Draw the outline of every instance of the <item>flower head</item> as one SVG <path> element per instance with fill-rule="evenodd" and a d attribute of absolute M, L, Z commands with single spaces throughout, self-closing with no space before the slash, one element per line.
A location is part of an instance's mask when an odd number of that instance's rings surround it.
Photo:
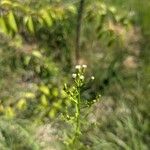
<path fill-rule="evenodd" d="M 72 78 L 76 78 L 77 76 L 77 74 L 72 74 Z"/>
<path fill-rule="evenodd" d="M 80 69 L 81 67 L 81 65 L 76 65 L 75 67 L 76 69 Z"/>
<path fill-rule="evenodd" d="M 94 80 L 96 78 L 93 76 L 91 76 L 91 80 Z"/>
<path fill-rule="evenodd" d="M 82 65 L 83 68 L 87 68 L 87 65 Z"/>

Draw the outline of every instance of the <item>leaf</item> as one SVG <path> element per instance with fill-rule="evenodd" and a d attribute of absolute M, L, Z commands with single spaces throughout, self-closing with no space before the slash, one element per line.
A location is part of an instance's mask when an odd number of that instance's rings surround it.
<path fill-rule="evenodd" d="M 47 86 L 43 85 L 39 87 L 39 90 L 46 95 L 49 95 L 50 93 L 49 88 Z"/>
<path fill-rule="evenodd" d="M 118 11 L 117 10 L 115 7 L 111 6 L 107 9 L 112 13 L 114 14 Z"/>
<path fill-rule="evenodd" d="M 48 106 L 48 102 L 46 97 L 47 96 L 43 95 L 41 97 L 41 104 L 44 106 Z"/>
<path fill-rule="evenodd" d="M 24 110 L 25 109 L 27 104 L 26 103 L 26 99 L 20 99 L 18 103 L 17 104 L 17 108 L 20 110 Z"/>
<path fill-rule="evenodd" d="M 5 6 L 12 6 L 12 2 L 11 2 L 8 0 L 5 0 L 1 1 L 0 5 Z"/>
<path fill-rule="evenodd" d="M 31 58 L 31 56 L 25 56 L 24 59 L 24 63 L 26 66 L 29 65 Z"/>
<path fill-rule="evenodd" d="M 49 117 L 52 118 L 54 118 L 56 114 L 56 109 L 51 109 L 49 113 Z"/>
<path fill-rule="evenodd" d="M 27 24 L 28 28 L 31 33 L 34 33 L 34 28 L 33 21 L 31 16 L 29 16 Z"/>
<path fill-rule="evenodd" d="M 6 34 L 8 34 L 8 30 L 6 24 L 4 17 L 0 17 L 0 31 Z"/>
<path fill-rule="evenodd" d="M 57 109 L 61 109 L 61 100 L 59 100 L 52 105 Z"/>
<path fill-rule="evenodd" d="M 27 92 L 27 94 L 26 92 L 24 96 L 27 98 L 35 99 L 33 98 L 35 98 L 35 94 L 31 92 Z"/>
<path fill-rule="evenodd" d="M 38 58 L 42 58 L 42 54 L 38 51 L 37 52 L 36 50 L 32 52 L 32 55 Z"/>
<path fill-rule="evenodd" d="M 30 33 L 34 33 L 35 32 L 34 29 L 34 25 L 33 21 L 32 16 L 28 16 L 24 18 L 24 22 L 27 27 L 27 28 Z"/>
<path fill-rule="evenodd" d="M 4 107 L 1 103 L 0 108 L 0 113 L 4 111 Z"/>
<path fill-rule="evenodd" d="M 15 17 L 12 11 L 9 12 L 7 18 L 8 16 L 8 23 L 11 29 L 15 32 L 19 31 L 18 30 L 17 25 L 15 18 Z"/>
<path fill-rule="evenodd" d="M 58 89 L 57 88 L 53 88 L 52 93 L 53 96 L 56 97 L 59 95 Z"/>
<path fill-rule="evenodd" d="M 15 113 L 12 107 L 9 106 L 5 108 L 5 113 L 6 117 L 11 118 L 13 118 L 15 115 Z"/>
<path fill-rule="evenodd" d="M 76 13 L 76 7 L 72 5 L 69 5 L 68 8 L 69 11 L 74 14 Z"/>
<path fill-rule="evenodd" d="M 51 25 L 52 27 L 52 22 L 53 24 L 52 19 L 48 11 L 46 10 L 42 10 L 41 13 L 42 17 L 46 24 L 46 25 L 50 27 Z"/>

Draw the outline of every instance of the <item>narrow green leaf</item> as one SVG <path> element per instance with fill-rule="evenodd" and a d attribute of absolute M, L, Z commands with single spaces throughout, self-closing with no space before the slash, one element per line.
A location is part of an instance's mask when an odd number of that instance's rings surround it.
<path fill-rule="evenodd" d="M 41 85 L 39 88 L 40 91 L 46 95 L 49 95 L 50 93 L 50 91 L 48 87 L 44 85 Z"/>
<path fill-rule="evenodd" d="M 4 17 L 2 17 L 4 16 L 0 17 L 0 32 L 2 32 L 6 34 L 8 34 L 8 30 L 6 24 Z"/>
<path fill-rule="evenodd" d="M 33 20 L 31 16 L 29 16 L 27 24 L 28 28 L 31 33 L 34 33 L 34 27 Z"/>
<path fill-rule="evenodd" d="M 33 21 L 32 16 L 28 16 L 24 18 L 24 22 L 27 28 L 30 33 L 34 33 L 34 25 Z"/>
<path fill-rule="evenodd" d="M 42 17 L 46 24 L 46 25 L 50 27 L 51 25 L 52 27 L 52 22 L 53 24 L 52 19 L 48 11 L 46 10 L 42 10 L 41 13 Z"/>
<path fill-rule="evenodd" d="M 11 29 L 15 32 L 19 31 L 18 30 L 17 25 L 14 14 L 11 10 L 8 14 L 8 23 Z"/>
<path fill-rule="evenodd" d="M 8 0 L 4 0 L 0 2 L 0 5 L 5 6 L 12 6 L 12 2 Z"/>
<path fill-rule="evenodd" d="M 38 58 L 42 58 L 42 54 L 38 51 L 37 52 L 36 50 L 32 52 L 32 55 Z"/>

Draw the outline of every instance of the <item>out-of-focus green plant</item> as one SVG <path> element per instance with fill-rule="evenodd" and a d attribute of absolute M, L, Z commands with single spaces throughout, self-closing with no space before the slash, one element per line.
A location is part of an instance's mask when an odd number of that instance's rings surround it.
<path fill-rule="evenodd" d="M 1 7 L 0 13 L 1 11 L 0 21 L 0 25 L 1 29 L 0 31 L 5 33 L 9 35 L 13 35 L 16 33 L 21 33 L 24 28 L 32 34 L 35 34 L 38 30 L 40 28 L 43 26 L 50 28 L 56 20 L 61 20 L 66 16 L 65 11 L 73 11 L 71 7 L 68 6 L 64 7 L 56 7 L 51 5 L 49 6 L 45 6 L 42 8 L 40 7 L 36 8 L 36 6 L 33 7 L 25 3 L 23 7 L 22 2 L 17 1 L 3 0 L 0 3 L 0 9 Z"/>
<path fill-rule="evenodd" d="M 25 121 L 21 123 L 19 121 L 7 119 L 3 117 L 1 117 L 0 124 L 0 149 L 2 150 L 6 150 L 10 149 L 15 150 L 20 150 L 20 149 L 24 150 L 28 149 L 29 150 L 39 150 L 40 148 L 40 147 L 36 142 L 33 135 L 30 130 L 27 129 L 26 127 L 26 123 Z"/>
<path fill-rule="evenodd" d="M 89 1 L 87 2 L 87 6 L 85 9 L 85 24 L 88 23 L 88 26 L 85 26 L 85 34 L 89 33 L 87 31 L 90 23 L 91 24 L 93 25 L 92 32 L 93 30 L 96 32 L 97 38 L 101 41 L 103 41 L 103 45 L 105 45 L 109 47 L 119 38 L 120 39 L 122 38 L 119 32 L 119 28 L 121 27 L 121 28 L 125 29 L 131 25 L 131 17 L 126 11 L 122 10 L 121 11 L 116 7 L 112 4 L 112 5 L 106 3 L 98 0 L 93 1 Z"/>
<path fill-rule="evenodd" d="M 75 24 L 73 20 L 73 19 L 76 13 L 76 6 L 71 3 L 63 3 L 63 6 L 61 2 L 61 1 L 56 2 L 52 2 L 52 1 L 48 3 L 45 1 L 40 1 L 37 3 L 31 2 L 31 3 L 27 1 L 23 3 L 25 5 L 22 5 L 22 1 L 18 1 L 2 0 L 0 3 L 0 33 L 6 34 L 10 37 L 14 37 L 19 34 L 20 36 L 23 40 L 24 41 L 28 43 L 37 43 L 38 46 L 43 48 L 44 46 L 46 54 L 53 56 L 55 59 L 60 60 L 64 63 L 64 62 L 69 61 L 68 66 L 70 66 L 71 62 L 71 53 L 69 49 L 69 44 L 66 40 L 71 38 L 68 35 L 73 33 L 73 29 L 69 28 L 71 23 L 72 28 Z M 43 3 L 42 5 L 40 4 Z"/>
<path fill-rule="evenodd" d="M 51 59 L 47 57 L 42 52 L 38 51 L 40 50 L 32 49 L 32 51 L 27 53 L 28 52 L 22 52 L 17 56 L 21 58 L 19 59 L 18 59 L 16 64 L 22 65 L 22 68 L 26 70 L 27 73 L 22 73 L 22 78 L 21 76 L 20 82 L 25 83 L 26 85 L 30 84 L 32 82 L 31 88 L 27 87 L 27 89 L 23 89 L 20 91 L 21 89 L 19 89 L 17 97 L 14 97 L 13 99 L 2 97 L 1 96 L 0 107 L 0 113 L 5 115 L 10 118 L 17 117 L 22 118 L 26 118 L 26 117 L 34 120 L 43 121 L 54 118 L 57 114 L 61 110 L 64 103 L 63 99 L 65 98 L 63 92 L 62 92 L 63 87 L 61 84 L 61 78 L 59 75 L 60 71 L 55 63 L 53 63 Z M 18 69 L 18 65 L 14 65 L 15 69 Z"/>

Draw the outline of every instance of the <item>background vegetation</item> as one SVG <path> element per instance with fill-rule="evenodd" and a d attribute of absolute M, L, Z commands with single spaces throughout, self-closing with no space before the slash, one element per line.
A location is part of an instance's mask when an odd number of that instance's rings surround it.
<path fill-rule="evenodd" d="M 59 150 L 74 149 L 93 150 L 106 149 L 117 150 L 121 149 L 128 150 L 148 150 L 150 146 L 150 110 L 150 97 L 150 24 L 150 0 L 84 0 L 82 9 L 80 0 L 14 0 L 1 0 L 0 3 L 0 118 L 0 149 L 3 150 L 49 150 L 54 149 Z M 72 92 L 74 82 L 71 75 L 75 71 L 74 67 L 78 64 L 86 64 L 87 66 L 85 77 L 89 77 L 94 75 L 95 79 L 92 82 L 87 80 L 86 86 L 81 89 L 81 101 L 89 106 L 83 108 L 81 112 L 82 133 L 71 149 L 67 144 L 69 138 L 71 139 L 73 128 L 67 114 L 71 114 L 75 111 L 70 96 L 64 92 L 64 84 L 69 85 L 68 90 Z"/>

